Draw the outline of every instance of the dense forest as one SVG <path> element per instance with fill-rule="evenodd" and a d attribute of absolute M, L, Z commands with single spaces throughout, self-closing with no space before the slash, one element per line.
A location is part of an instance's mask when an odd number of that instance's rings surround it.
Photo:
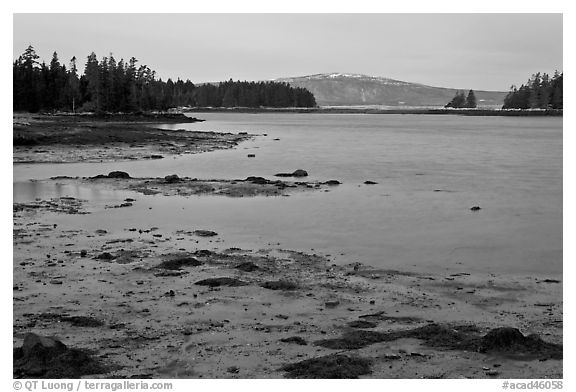
<path fill-rule="evenodd" d="M 519 88 L 512 86 L 510 91 L 504 101 L 503 109 L 563 109 L 563 73 L 556 72 L 551 79 L 548 74 L 536 73 L 528 81 Z"/>
<path fill-rule="evenodd" d="M 458 91 L 454 97 L 449 103 L 445 105 L 445 108 L 477 108 L 477 101 L 473 90 L 470 90 L 467 97 L 463 91 Z"/>
<path fill-rule="evenodd" d="M 111 55 L 98 60 L 94 52 L 87 57 L 83 74 L 79 74 L 76 57 L 72 58 L 68 66 L 61 64 L 55 51 L 49 65 L 39 62 L 39 57 L 31 45 L 25 51 L 13 64 L 13 110 L 35 112 L 43 111 L 128 112 L 162 110 L 182 106 L 209 107 L 316 107 L 315 97 L 308 90 L 301 88 L 293 88 L 288 83 L 266 82 L 243 82 L 230 80 L 216 85 L 210 84 L 194 85 L 190 80 L 182 81 L 156 79 L 156 73 L 145 65 L 137 65 L 138 61 L 133 56 L 127 63 L 122 59 L 118 61 Z"/>

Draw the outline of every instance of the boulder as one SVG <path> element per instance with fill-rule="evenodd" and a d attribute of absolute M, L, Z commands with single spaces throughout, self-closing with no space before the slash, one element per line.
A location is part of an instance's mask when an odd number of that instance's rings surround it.
<path fill-rule="evenodd" d="M 165 182 L 170 184 L 175 183 L 181 182 L 181 180 L 178 175 L 174 174 L 173 175 L 169 175 L 164 177 Z"/>
<path fill-rule="evenodd" d="M 219 235 L 216 232 L 208 230 L 195 230 L 193 233 L 198 236 L 203 237 L 209 237 L 215 236 Z"/>
<path fill-rule="evenodd" d="M 129 174 L 125 172 L 121 171 L 113 171 L 109 173 L 107 177 L 110 178 L 129 179 L 131 178 Z"/>
<path fill-rule="evenodd" d="M 292 174 L 293 177 L 304 177 L 308 176 L 308 174 L 305 170 L 299 169 L 295 171 Z"/>
<path fill-rule="evenodd" d="M 68 347 L 63 343 L 55 338 L 37 335 L 33 333 L 29 333 L 25 335 L 23 345 L 13 350 L 13 378 L 56 378 L 60 379 L 67 378 L 79 378 L 84 375 L 91 375 L 104 373 L 108 370 L 97 360 L 91 357 L 86 351 Z"/>

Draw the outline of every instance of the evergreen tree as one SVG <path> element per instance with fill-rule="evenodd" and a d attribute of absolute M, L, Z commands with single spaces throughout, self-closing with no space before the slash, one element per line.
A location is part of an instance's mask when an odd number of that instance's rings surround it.
<path fill-rule="evenodd" d="M 503 109 L 563 109 L 563 75 L 557 71 L 551 79 L 548 74 L 535 73 L 529 80 L 519 88 L 512 86 L 509 92 L 504 100 Z"/>
<path fill-rule="evenodd" d="M 457 91 L 454 97 L 449 103 L 445 105 L 445 108 L 462 108 L 466 107 L 466 97 L 463 91 Z"/>
<path fill-rule="evenodd" d="M 14 110 L 38 111 L 43 110 L 61 110 L 105 112 L 133 112 L 143 110 L 166 110 L 175 106 L 230 107 L 315 107 L 316 103 L 314 97 L 308 90 L 301 88 L 293 88 L 287 83 L 235 81 L 231 79 L 216 86 L 211 84 L 196 86 L 189 80 L 183 81 L 179 79 L 175 82 L 171 79 L 164 81 L 156 78 L 155 72 L 145 65 L 137 66 L 138 60 L 133 57 L 126 64 L 122 58 L 117 62 L 112 54 L 99 61 L 93 51 L 87 58 L 83 74 L 79 76 L 75 57 L 71 58 L 69 68 L 61 64 L 55 51 L 49 65 L 38 63 L 38 56 L 30 45 L 25 51 L 13 64 L 13 94 Z M 551 85 L 549 90 L 553 93 L 557 85 Z"/>
<path fill-rule="evenodd" d="M 473 91 L 474 90 L 470 90 L 467 96 L 466 101 L 465 107 L 468 108 L 475 108 L 477 107 L 477 103 L 475 95 Z"/>

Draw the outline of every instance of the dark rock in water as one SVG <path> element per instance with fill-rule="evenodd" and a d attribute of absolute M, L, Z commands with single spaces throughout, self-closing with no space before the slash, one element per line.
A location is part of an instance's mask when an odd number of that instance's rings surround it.
<path fill-rule="evenodd" d="M 183 256 L 185 257 L 175 257 L 165 261 L 164 261 L 155 267 L 157 268 L 172 270 L 179 270 L 185 267 L 193 267 L 202 265 L 204 263 L 192 257 Z"/>
<path fill-rule="evenodd" d="M 379 183 L 369 180 L 368 180 L 364 182 L 364 184 L 369 185 L 374 185 Z"/>
<path fill-rule="evenodd" d="M 548 283 L 561 283 L 561 281 L 560 280 L 552 279 L 546 279 L 541 282 Z"/>
<path fill-rule="evenodd" d="M 154 155 L 154 154 L 150 156 L 150 159 L 162 159 L 165 158 L 161 155 Z"/>
<path fill-rule="evenodd" d="M 325 307 L 328 308 L 335 308 L 341 303 L 338 301 L 328 301 L 326 302 L 325 303 Z"/>
<path fill-rule="evenodd" d="M 110 178 L 131 179 L 129 178 L 131 178 L 129 174 L 125 172 L 121 171 L 113 171 L 109 173 L 107 177 Z"/>
<path fill-rule="evenodd" d="M 374 328 L 378 325 L 377 324 L 373 322 L 362 320 L 354 320 L 356 321 L 349 322 L 348 325 L 349 327 L 354 328 L 365 329 L 370 328 Z"/>
<path fill-rule="evenodd" d="M 38 335 L 31 333 L 25 335 L 23 346 L 13 350 L 13 374 L 14 378 L 79 378 L 84 375 L 91 375 L 103 373 L 107 371 L 101 363 L 91 357 L 86 351 L 67 347 L 67 346 L 57 339 Z"/>
<path fill-rule="evenodd" d="M 238 132 L 238 135 L 248 135 L 248 133 L 246 132 Z"/>
<path fill-rule="evenodd" d="M 275 176 L 280 177 L 304 177 L 308 176 L 308 174 L 305 170 L 299 169 L 298 169 L 291 173 L 279 173 L 275 174 Z"/>
<path fill-rule="evenodd" d="M 253 272 L 259 269 L 259 267 L 255 264 L 251 262 L 244 262 L 233 268 L 246 272 Z"/>
<path fill-rule="evenodd" d="M 262 177 L 253 176 L 249 176 L 243 181 L 247 182 L 251 182 L 255 184 L 268 184 L 270 181 Z"/>
<path fill-rule="evenodd" d="M 207 230 L 195 230 L 193 233 L 198 236 L 203 237 L 209 237 L 215 236 L 219 235 L 216 232 Z"/>
<path fill-rule="evenodd" d="M 80 253 L 80 257 L 86 257 L 87 255 L 87 251 L 85 250 L 81 250 Z"/>
<path fill-rule="evenodd" d="M 330 185 L 331 186 L 336 185 L 340 185 L 341 183 L 340 181 L 336 180 L 329 180 L 323 183 L 326 185 Z"/>
<path fill-rule="evenodd" d="M 307 341 L 304 338 L 296 336 L 291 336 L 293 337 L 289 337 L 281 339 L 280 340 L 281 342 L 290 343 L 300 345 L 307 345 Z"/>
<path fill-rule="evenodd" d="M 261 286 L 261 287 L 272 290 L 293 290 L 297 289 L 298 286 L 294 283 L 287 281 L 280 280 L 278 281 L 272 281 L 264 282 Z"/>
<path fill-rule="evenodd" d="M 308 176 L 308 173 L 304 170 L 300 169 L 296 169 L 292 174 L 293 177 L 304 177 Z"/>
<path fill-rule="evenodd" d="M 218 278 L 211 278 L 202 280 L 195 283 L 195 285 L 199 285 L 213 287 L 226 286 L 233 287 L 244 286 L 249 284 L 234 278 L 224 277 L 220 277 Z"/>
<path fill-rule="evenodd" d="M 253 154 L 248 154 L 247 157 L 249 158 L 253 158 L 257 155 Z"/>
<path fill-rule="evenodd" d="M 164 177 L 165 183 L 169 183 L 169 184 L 182 182 L 178 175 L 174 174 L 173 175 L 169 175 Z"/>
<path fill-rule="evenodd" d="M 477 211 L 481 210 L 481 207 L 479 206 L 474 206 L 469 209 L 472 211 Z"/>
<path fill-rule="evenodd" d="M 96 255 L 96 259 L 105 260 L 111 260 L 115 258 L 113 255 L 108 252 L 104 252 L 97 256 Z"/>
<path fill-rule="evenodd" d="M 286 377 L 293 378 L 324 379 L 354 379 L 361 375 L 370 374 L 371 370 L 372 361 L 369 359 L 355 356 L 351 356 L 339 354 L 333 354 L 321 357 L 314 358 L 283 366 L 280 370 L 288 372 Z"/>

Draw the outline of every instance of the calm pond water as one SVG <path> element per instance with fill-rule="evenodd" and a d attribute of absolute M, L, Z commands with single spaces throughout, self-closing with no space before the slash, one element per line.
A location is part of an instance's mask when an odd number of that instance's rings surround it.
<path fill-rule="evenodd" d="M 88 176 L 116 170 L 128 171 L 132 176 L 161 176 L 172 174 L 202 178 L 244 178 L 250 175 L 272 178 L 273 174 L 302 168 L 308 171 L 310 180 L 338 179 L 344 183 L 328 192 L 312 192 L 285 197 L 263 198 L 184 197 L 138 196 L 134 207 L 114 210 L 101 209 L 90 215 L 54 218 L 63 224 L 109 229 L 156 226 L 166 230 L 204 228 L 218 231 L 229 246 L 264 247 L 273 242 L 287 248 L 331 254 L 335 263 L 360 262 L 387 268 L 437 270 L 441 269 L 509 273 L 557 275 L 562 274 L 562 118 L 525 118 L 416 115 L 316 114 L 256 114 L 211 113 L 193 115 L 208 120 L 203 123 L 168 125 L 164 128 L 257 133 L 261 135 L 230 150 L 167 158 L 153 161 L 69 164 L 26 164 L 14 166 L 14 201 L 66 195 L 90 199 L 102 205 L 126 197 L 127 193 L 80 186 L 56 186 L 52 183 L 28 181 L 57 175 Z M 365 180 L 377 181 L 378 185 L 363 185 Z M 477 212 L 469 211 L 475 204 L 483 208 Z"/>

